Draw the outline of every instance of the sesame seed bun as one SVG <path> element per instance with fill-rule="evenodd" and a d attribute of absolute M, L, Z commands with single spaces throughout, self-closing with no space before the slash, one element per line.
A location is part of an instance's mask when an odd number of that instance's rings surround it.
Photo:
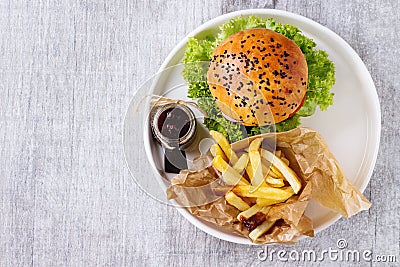
<path fill-rule="evenodd" d="M 218 106 L 223 113 L 233 119 L 247 126 L 263 126 L 278 123 L 294 115 L 302 105 L 305 98 L 307 87 L 308 68 L 304 55 L 296 43 L 280 34 L 268 29 L 255 28 L 239 32 L 227 38 L 214 50 L 207 74 L 207 81 Z"/>

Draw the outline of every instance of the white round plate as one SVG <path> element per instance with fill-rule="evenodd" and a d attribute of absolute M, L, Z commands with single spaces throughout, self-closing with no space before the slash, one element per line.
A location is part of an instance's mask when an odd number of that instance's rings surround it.
<path fill-rule="evenodd" d="M 363 191 L 366 187 L 372 174 L 378 153 L 381 126 L 379 101 L 373 81 L 367 69 L 355 51 L 338 35 L 321 25 L 305 17 L 284 11 L 265 9 L 254 9 L 235 12 L 223 15 L 209 21 L 199 27 L 192 32 L 177 45 L 168 56 L 160 68 L 160 72 L 167 68 L 180 63 L 184 55 L 185 47 L 188 37 L 193 36 L 200 37 L 217 32 L 219 26 L 233 18 L 241 15 L 245 16 L 252 15 L 264 18 L 273 18 L 278 22 L 297 26 L 307 36 L 312 38 L 317 44 L 317 48 L 327 51 L 331 60 L 336 64 L 336 83 L 332 89 L 335 94 L 334 99 L 334 105 L 323 112 L 318 111 L 312 116 L 302 120 L 302 126 L 308 126 L 318 131 L 325 139 L 331 150 L 341 165 L 345 174 L 356 187 Z M 212 225 L 193 216 L 185 208 L 178 208 L 179 212 L 188 220 L 198 228 L 218 238 L 232 242 L 244 244 L 252 244 L 247 238 L 224 232 Z M 312 218 L 316 233 L 323 230 L 339 219 L 339 215 L 311 201 L 306 211 L 306 215 Z M 173 83 L 182 80 L 181 72 L 172 70 L 168 75 L 167 79 Z M 154 161 L 149 143 L 145 145 L 150 162 Z M 187 90 L 183 90 L 173 97 L 186 99 Z M 163 94 L 162 89 L 158 89 L 154 93 Z M 145 135 L 145 143 L 151 141 Z M 159 86 L 155 88 L 164 88 Z"/>

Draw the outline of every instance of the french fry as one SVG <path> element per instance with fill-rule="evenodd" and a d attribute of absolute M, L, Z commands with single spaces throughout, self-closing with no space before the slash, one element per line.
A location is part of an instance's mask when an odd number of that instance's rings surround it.
<path fill-rule="evenodd" d="M 281 178 L 285 178 L 281 172 L 280 172 L 278 168 L 277 168 L 272 164 L 271 163 L 270 167 L 272 174 L 276 176 L 275 177 Z"/>
<path fill-rule="evenodd" d="M 237 219 L 240 221 L 249 219 L 251 217 L 261 210 L 263 207 L 256 204 L 249 208 L 250 209 L 245 210 L 238 214 Z"/>
<path fill-rule="evenodd" d="M 262 170 L 264 177 L 268 175 L 274 178 L 279 178 L 277 179 L 284 178 L 276 168 L 269 162 L 262 157 L 261 156 Z"/>
<path fill-rule="evenodd" d="M 288 167 L 290 163 L 289 160 L 284 157 L 280 157 L 281 161 L 282 160 Z"/>
<path fill-rule="evenodd" d="M 283 176 L 289 183 L 293 189 L 293 190 L 296 194 L 300 191 L 301 187 L 301 183 L 300 180 L 294 171 L 290 168 L 279 158 L 269 151 L 264 149 L 261 149 L 261 156 L 267 160 L 268 161 L 272 163 L 272 165 L 276 167 Z"/>
<path fill-rule="evenodd" d="M 264 221 L 264 222 L 252 231 L 250 232 L 249 237 L 254 241 L 258 238 L 265 233 L 274 225 L 275 221 Z"/>
<path fill-rule="evenodd" d="M 235 152 L 232 150 L 230 145 L 228 141 L 223 134 L 216 131 L 211 130 L 210 133 L 211 135 L 221 148 L 229 160 L 231 164 L 236 164 L 236 163 L 238 160 L 238 158 Z"/>
<path fill-rule="evenodd" d="M 294 193 L 293 189 L 291 187 L 287 186 L 288 187 L 277 188 L 269 186 L 264 185 L 259 187 L 256 191 L 252 192 L 249 191 L 251 187 L 251 185 L 236 185 L 232 190 L 233 192 L 239 196 L 246 197 L 268 198 L 273 199 L 279 200 L 286 199 L 293 195 Z"/>
<path fill-rule="evenodd" d="M 249 160 L 249 156 L 246 154 L 242 154 L 239 158 L 235 165 L 234 163 L 233 169 L 240 173 L 245 169 L 248 164 Z"/>
<path fill-rule="evenodd" d="M 263 208 L 259 211 L 265 214 L 267 214 L 271 208 L 270 206 L 266 206 L 262 207 Z"/>
<path fill-rule="evenodd" d="M 239 197 L 231 191 L 225 195 L 225 198 L 227 202 L 241 211 L 244 211 L 250 209 L 250 206 L 244 201 Z"/>
<path fill-rule="evenodd" d="M 265 181 L 270 185 L 274 187 L 283 187 L 285 184 L 282 178 L 274 178 L 268 175 L 268 176 L 265 177 Z"/>
<path fill-rule="evenodd" d="M 274 177 L 275 178 L 285 178 L 279 170 L 280 169 L 278 169 L 272 164 L 270 164 L 270 175 Z"/>
<path fill-rule="evenodd" d="M 217 155 L 213 160 L 212 163 L 215 168 L 222 173 L 222 179 L 226 184 L 231 185 L 237 185 L 235 184 L 244 185 L 248 185 L 249 183 L 241 176 L 239 172 L 238 172 L 227 163 L 227 162 L 223 160 L 222 156 Z"/>
<path fill-rule="evenodd" d="M 250 209 L 245 210 L 238 214 L 237 219 L 240 221 L 246 220 L 250 218 L 259 212 L 266 214 L 268 213 L 271 207 L 261 206 L 256 204 L 249 208 Z"/>
<path fill-rule="evenodd" d="M 256 205 L 261 206 L 263 207 L 268 206 L 279 203 L 286 201 L 288 198 L 277 199 L 263 198 L 257 198 L 256 203 Z"/>
<path fill-rule="evenodd" d="M 218 155 L 220 155 L 226 162 L 227 160 L 226 156 L 221 148 L 218 144 L 214 144 L 210 147 L 210 151 L 214 158 L 215 157 Z"/>
<path fill-rule="evenodd" d="M 253 176 L 254 176 L 253 171 L 251 164 L 251 162 L 249 161 L 246 167 L 246 172 L 247 174 L 250 179 L 251 180 Z"/>
<path fill-rule="evenodd" d="M 282 154 L 281 150 L 276 150 L 275 152 L 275 156 L 280 157 L 281 159 Z"/>
<path fill-rule="evenodd" d="M 249 155 L 252 169 L 253 175 L 254 176 L 250 177 L 251 181 L 251 185 L 250 192 L 253 192 L 257 190 L 261 185 L 264 179 L 264 176 L 262 172 L 261 155 L 260 157 L 259 149 L 263 140 L 262 138 L 256 138 L 250 143 L 249 150 Z"/>
<path fill-rule="evenodd" d="M 270 176 L 274 178 L 279 179 L 283 177 L 280 177 L 276 174 L 273 172 L 272 171 L 272 170 L 268 168 L 264 165 L 262 167 L 263 173 L 265 178 L 265 176 Z"/>
<path fill-rule="evenodd" d="M 249 152 L 258 152 L 260 147 L 263 140 L 262 138 L 257 138 L 255 139 L 250 143 L 249 148 Z"/>
<path fill-rule="evenodd" d="M 250 176 L 251 182 L 252 187 L 251 185 L 250 191 L 253 192 L 257 190 L 261 185 L 264 179 L 264 174 L 263 176 L 262 169 L 260 153 L 257 151 L 255 152 L 253 151 L 249 152 L 249 154 L 253 175 L 251 178 Z"/>
<path fill-rule="evenodd" d="M 239 183 L 237 184 L 240 185 L 249 185 L 249 183 L 246 179 L 242 177 Z"/>
<path fill-rule="evenodd" d="M 278 169 L 271 164 L 270 167 L 268 175 L 274 178 L 279 179 L 285 179 L 285 177 L 280 173 Z"/>

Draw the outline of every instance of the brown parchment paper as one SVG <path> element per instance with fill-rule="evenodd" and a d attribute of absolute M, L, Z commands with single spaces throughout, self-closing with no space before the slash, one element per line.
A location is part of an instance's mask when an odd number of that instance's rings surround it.
<path fill-rule="evenodd" d="M 367 210 L 371 204 L 361 193 L 345 176 L 338 163 L 320 134 L 311 128 L 300 127 L 287 132 L 277 133 L 268 133 L 248 138 L 232 144 L 232 148 L 237 151 L 247 147 L 252 140 L 261 136 L 270 146 L 274 145 L 284 153 L 286 158 L 290 161 L 290 166 L 303 181 L 303 190 L 297 195 L 293 196 L 283 203 L 273 205 L 267 215 L 266 221 L 276 221 L 275 225 L 265 234 L 258 238 L 254 243 L 264 244 L 271 243 L 295 243 L 298 237 L 303 235 L 310 236 L 314 235 L 312 220 L 303 214 L 311 198 L 323 206 L 341 214 L 345 217 L 349 217 L 363 210 Z M 248 237 L 249 232 L 236 217 L 241 212 L 226 202 L 222 192 L 215 194 L 215 188 L 223 186 L 217 172 L 209 165 L 205 164 L 207 156 L 204 156 L 201 161 L 201 168 L 183 171 L 171 180 L 171 185 L 167 190 L 168 198 L 174 200 L 188 209 L 191 214 L 212 223 L 226 231 Z"/>

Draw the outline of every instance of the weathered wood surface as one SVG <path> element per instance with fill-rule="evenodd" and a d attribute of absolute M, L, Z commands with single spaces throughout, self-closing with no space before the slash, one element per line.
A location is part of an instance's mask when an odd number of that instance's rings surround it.
<path fill-rule="evenodd" d="M 195 228 L 173 208 L 162 205 L 149 198 L 133 183 L 123 158 L 122 147 L 123 118 L 131 97 L 138 86 L 157 70 L 167 54 L 188 32 L 208 20 L 224 13 L 246 8 L 274 8 L 286 10 L 306 16 L 328 27 L 344 38 L 359 54 L 373 76 L 382 106 L 382 134 L 380 151 L 375 171 L 365 194 L 374 203 L 371 209 L 347 220 L 342 219 L 313 239 L 304 239 L 293 247 L 273 246 L 276 250 L 283 248 L 301 250 L 335 248 L 338 237 L 346 239 L 351 249 L 369 249 L 378 254 L 399 254 L 399 226 L 400 142 L 398 106 L 400 99 L 400 51 L 398 41 L 400 29 L 399 1 L 297 1 L 293 0 L 245 1 L 127 1 L 1 1 L 0 6 L 0 203 L 0 266 L 102 266 L 106 265 L 151 266 L 240 266 L 276 264 L 280 262 L 259 262 L 257 258 L 258 247 L 234 244 L 216 239 Z M 327 261 L 316 265 L 339 264 Z"/>

